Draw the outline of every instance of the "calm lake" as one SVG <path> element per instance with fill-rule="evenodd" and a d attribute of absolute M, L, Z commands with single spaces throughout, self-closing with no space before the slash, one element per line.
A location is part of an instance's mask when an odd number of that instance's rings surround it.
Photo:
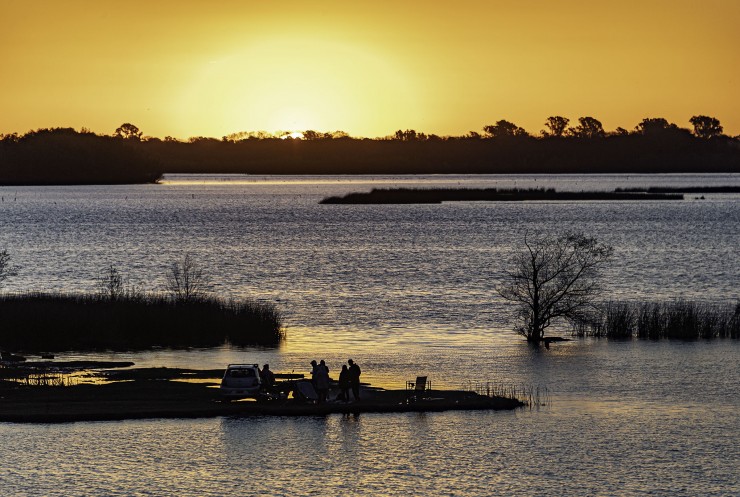
<path fill-rule="evenodd" d="M 649 495 L 740 495 L 740 342 L 727 340 L 705 342 L 576 340 L 535 351 L 513 332 L 509 309 L 494 293 L 510 254 L 526 235 L 580 231 L 614 246 L 615 255 L 605 274 L 606 299 L 635 301 L 685 299 L 732 304 L 740 298 L 740 194 L 687 194 L 684 201 L 449 203 L 438 205 L 318 205 L 325 196 L 385 187 L 554 187 L 560 190 L 612 190 L 617 187 L 740 185 L 740 174 L 716 175 L 308 177 L 218 176 L 169 176 L 162 185 L 59 187 L 0 187 L 0 248 L 6 247 L 20 271 L 2 287 L 9 292 L 32 290 L 96 291 L 96 278 L 112 263 L 131 285 L 154 291 L 163 289 L 167 266 L 188 252 L 201 261 L 216 295 L 254 298 L 276 303 L 284 315 L 288 339 L 278 349 L 219 349 L 118 354 L 59 353 L 59 359 L 96 358 L 133 361 L 139 366 L 223 367 L 230 362 L 270 362 L 272 370 L 307 372 L 310 359 L 326 359 L 333 376 L 350 356 L 362 366 L 364 381 L 397 389 L 420 373 L 430 376 L 434 387 L 459 388 L 486 382 L 541 387 L 549 392 L 548 406 L 502 413 L 366 414 L 350 417 L 155 420 L 47 425 L 0 424 L 0 495 L 96 496 L 127 495 Z"/>

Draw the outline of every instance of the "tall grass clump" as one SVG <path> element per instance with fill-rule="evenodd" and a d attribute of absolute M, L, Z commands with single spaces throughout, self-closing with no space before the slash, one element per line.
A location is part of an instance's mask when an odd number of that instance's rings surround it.
<path fill-rule="evenodd" d="M 474 392 L 480 395 L 492 398 L 503 398 L 518 401 L 531 408 L 550 405 L 550 398 L 549 391 L 546 387 L 530 385 L 518 385 L 498 383 L 488 381 L 468 382 L 463 386 L 463 390 Z"/>
<path fill-rule="evenodd" d="M 573 322 L 574 330 L 574 335 L 581 336 L 606 337 L 613 339 L 631 339 L 634 335 L 636 331 L 637 313 L 635 307 L 629 303 L 619 302 L 608 302 L 596 311 L 581 317 Z"/>
<path fill-rule="evenodd" d="M 29 293 L 0 296 L 0 346 L 9 350 L 35 351 L 88 350 L 140 350 L 156 347 L 180 348 L 217 346 L 226 343 L 237 345 L 277 345 L 283 337 L 281 314 L 272 304 L 243 300 L 228 300 L 203 296 L 186 300 L 170 298 L 164 295 L 129 292 L 112 299 L 102 295 L 77 295 L 50 293 Z"/>
<path fill-rule="evenodd" d="M 740 303 L 733 305 L 725 305 L 679 300 L 669 302 L 649 302 L 641 303 L 609 302 L 587 319 L 574 324 L 574 334 L 581 336 L 591 336 L 618 339 L 636 338 L 654 340 L 666 338 L 688 340 L 722 338 L 740 338 Z"/>

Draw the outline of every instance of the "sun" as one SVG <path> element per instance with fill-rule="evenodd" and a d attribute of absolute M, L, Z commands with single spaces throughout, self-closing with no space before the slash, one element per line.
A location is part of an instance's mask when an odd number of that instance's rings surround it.
<path fill-rule="evenodd" d="M 311 130 L 326 132 L 340 130 L 362 137 L 364 130 L 401 126 L 399 116 L 420 116 L 425 112 L 419 103 L 420 87 L 391 57 L 376 53 L 371 48 L 321 41 L 285 37 L 277 40 L 264 40 L 258 44 L 251 44 L 205 62 L 181 95 L 178 107 L 178 126 L 188 135 L 222 136 L 239 131 L 296 132 Z M 302 50 L 297 52 L 294 46 L 301 46 Z"/>
<path fill-rule="evenodd" d="M 281 135 L 281 139 L 303 139 L 304 135 L 304 133 L 299 131 L 294 131 L 282 136 Z"/>

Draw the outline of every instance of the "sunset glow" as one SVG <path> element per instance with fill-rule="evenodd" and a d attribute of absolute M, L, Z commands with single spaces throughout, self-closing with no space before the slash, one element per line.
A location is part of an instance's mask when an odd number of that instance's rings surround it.
<path fill-rule="evenodd" d="M 549 115 L 598 117 L 607 129 L 632 128 L 644 117 L 663 117 L 685 128 L 692 114 L 717 116 L 730 136 L 740 134 L 740 56 L 739 3 L 719 0 L 696 1 L 545 2 L 464 1 L 445 4 L 414 2 L 223 2 L 72 1 L 3 2 L 0 8 L 3 91 L 0 95 L 0 133 L 21 132 L 41 127 L 66 126 L 110 133 L 123 122 L 134 122 L 147 136 L 221 136 L 240 131 L 344 130 L 354 136 L 380 137 L 399 129 L 412 129 L 444 135 L 459 135 L 505 118 L 537 134 Z"/>

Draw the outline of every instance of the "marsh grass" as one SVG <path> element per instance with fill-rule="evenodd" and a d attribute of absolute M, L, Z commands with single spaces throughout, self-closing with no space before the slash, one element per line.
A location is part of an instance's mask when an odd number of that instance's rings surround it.
<path fill-rule="evenodd" d="M 463 388 L 467 391 L 471 391 L 483 396 L 509 399 L 518 401 L 531 408 L 549 405 L 550 401 L 549 391 L 546 387 L 529 385 L 509 385 L 487 381 L 485 382 L 468 382 Z"/>
<path fill-rule="evenodd" d="M 347 194 L 343 196 L 333 196 L 322 199 L 319 204 L 432 204 L 453 201 L 532 201 L 553 200 L 576 201 L 609 200 L 680 200 L 684 197 L 679 194 L 672 194 L 640 192 L 609 192 L 601 191 L 559 192 L 552 188 L 487 188 L 483 189 L 467 188 L 399 188 L 379 189 L 375 188 L 368 192 L 356 192 Z"/>
<path fill-rule="evenodd" d="M 246 300 L 227 300 L 211 297 L 200 297 L 187 300 L 176 300 L 163 295 L 132 292 L 113 299 L 100 295 L 82 295 L 51 293 L 28 293 L 0 296 L 0 346 L 8 350 L 29 351 L 96 350 L 140 350 L 156 347 L 180 348 L 217 346 L 227 343 L 240 346 L 247 345 L 275 346 L 283 337 L 281 315 L 274 305 Z"/>
<path fill-rule="evenodd" d="M 612 339 L 628 339 L 635 338 L 655 340 L 668 338 L 687 340 L 725 338 L 740 338 L 740 303 L 733 306 L 680 300 L 669 302 L 636 303 L 618 302 L 608 302 L 597 312 L 592 313 L 588 318 L 574 324 L 574 335 L 581 336 L 605 337 Z"/>

